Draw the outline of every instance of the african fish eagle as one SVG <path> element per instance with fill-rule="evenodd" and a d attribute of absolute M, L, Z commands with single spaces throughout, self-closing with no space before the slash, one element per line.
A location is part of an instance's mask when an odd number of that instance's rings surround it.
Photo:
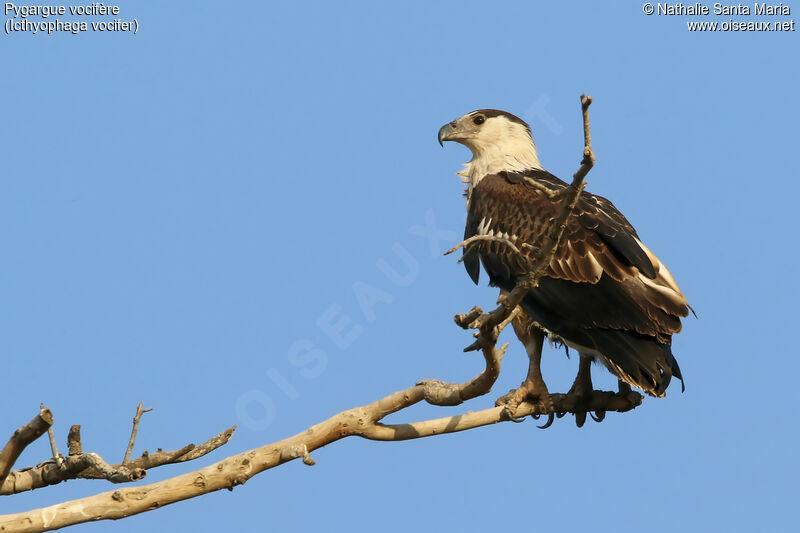
<path fill-rule="evenodd" d="M 539 366 L 545 335 L 580 352 L 579 373 L 570 392 L 585 399 L 592 391 L 590 363 L 598 359 L 624 384 L 635 386 L 653 396 L 663 397 L 673 375 L 684 381 L 671 348 L 671 336 L 681 330 L 681 317 L 688 316 L 689 304 L 666 267 L 640 240 L 634 228 L 608 199 L 583 191 L 567 224 L 561 243 L 538 284 L 522 299 L 521 306 L 533 325 L 522 337 L 530 358 L 529 374 L 516 393 L 519 402 L 526 397 L 549 397 Z M 467 217 L 464 239 L 481 234 L 506 237 L 530 260 L 544 244 L 548 230 L 559 212 L 561 200 L 550 196 L 541 186 L 557 192 L 569 185 L 542 168 L 528 123 L 508 112 L 490 109 L 473 111 L 445 125 L 439 130 L 438 141 L 457 141 L 471 150 L 473 157 L 459 174 L 466 185 Z M 508 292 L 514 289 L 515 281 L 526 274 L 530 263 L 501 241 L 478 240 L 466 247 L 463 259 L 468 274 L 477 285 L 482 263 L 492 285 Z"/>

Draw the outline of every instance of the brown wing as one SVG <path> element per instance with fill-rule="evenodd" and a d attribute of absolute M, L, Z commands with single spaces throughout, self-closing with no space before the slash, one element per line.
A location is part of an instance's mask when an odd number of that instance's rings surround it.
<path fill-rule="evenodd" d="M 562 242 L 545 274 L 546 278 L 571 282 L 566 284 L 541 284 L 542 297 L 547 299 L 548 310 L 587 328 L 595 327 L 629 331 L 658 338 L 660 342 L 669 342 L 669 335 L 681 331 L 680 317 L 688 315 L 687 302 L 666 268 L 640 241 L 633 227 L 608 199 L 583 192 L 567 224 Z M 551 199 L 531 181 L 556 190 L 566 187 L 564 182 L 544 171 L 529 171 L 524 174 L 503 173 L 484 177 L 472 191 L 465 237 L 479 234 L 506 235 L 531 260 L 536 249 L 544 245 L 551 222 L 558 214 L 560 201 Z M 513 285 L 514 278 L 526 273 L 529 264 L 509 247 L 499 242 L 479 241 L 466 252 L 465 265 L 473 280 L 477 282 L 479 256 L 494 285 Z M 555 294 L 543 294 L 552 286 Z"/>

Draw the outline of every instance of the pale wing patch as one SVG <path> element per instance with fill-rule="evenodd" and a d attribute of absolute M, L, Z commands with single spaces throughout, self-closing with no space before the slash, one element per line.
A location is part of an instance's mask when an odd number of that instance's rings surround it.
<path fill-rule="evenodd" d="M 668 269 L 658 258 L 655 254 L 651 251 L 638 239 L 636 239 L 638 244 L 646 254 L 653 265 L 656 272 L 656 277 L 653 281 L 642 274 L 639 274 L 639 279 L 646 285 L 658 291 L 668 297 L 677 304 L 687 306 L 688 302 Z"/>
<path fill-rule="evenodd" d="M 601 276 L 603 271 L 602 267 L 590 250 L 587 254 L 587 258 L 589 261 L 591 266 L 593 279 L 592 282 L 595 283 L 599 280 Z"/>
<path fill-rule="evenodd" d="M 566 258 L 561 262 L 563 271 L 572 279 L 577 280 L 583 277 L 576 259 L 577 251 L 576 253 L 573 247 L 571 241 L 566 241 L 566 247 L 567 251 Z"/>
<path fill-rule="evenodd" d="M 655 280 L 653 280 L 642 274 L 639 274 L 638 279 L 649 288 L 658 292 L 668 298 L 670 301 L 679 306 L 687 306 L 688 302 L 685 296 L 679 290 L 677 291 L 670 286 L 657 283 L 660 281 L 664 281 L 659 272 L 659 274 Z"/>
<path fill-rule="evenodd" d="M 591 250 L 588 250 L 584 261 L 588 261 L 589 272 L 590 276 L 590 282 L 595 283 L 600 280 L 603 270 L 601 266 L 593 255 Z M 571 242 L 568 242 L 568 248 L 570 252 L 570 257 L 572 257 L 578 253 L 574 250 Z M 585 273 L 587 262 L 582 262 L 582 267 Z"/>
<path fill-rule="evenodd" d="M 554 258 L 551 263 L 551 267 L 556 276 L 576 281 L 595 283 L 599 280 L 604 270 L 602 266 L 593 255 L 591 251 L 587 251 L 586 256 L 581 256 L 579 252 L 574 248 L 572 241 L 566 241 L 563 246 L 566 252 Z"/>

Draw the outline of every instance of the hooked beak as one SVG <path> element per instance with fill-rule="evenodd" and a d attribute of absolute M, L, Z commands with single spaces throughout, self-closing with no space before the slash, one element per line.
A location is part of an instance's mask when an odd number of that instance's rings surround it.
<path fill-rule="evenodd" d="M 443 142 L 451 140 L 454 133 L 456 129 L 456 125 L 455 120 L 441 127 L 438 133 L 438 141 L 441 146 L 443 146 Z"/>

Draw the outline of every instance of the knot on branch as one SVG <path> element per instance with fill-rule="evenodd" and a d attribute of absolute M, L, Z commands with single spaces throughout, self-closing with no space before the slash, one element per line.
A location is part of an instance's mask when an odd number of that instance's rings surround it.
<path fill-rule="evenodd" d="M 424 398 L 429 404 L 441 406 L 454 406 L 463 403 L 461 395 L 461 385 L 454 383 L 450 383 L 439 380 L 430 379 L 418 382 L 417 385 L 423 387 Z"/>
<path fill-rule="evenodd" d="M 312 466 L 316 464 L 315 460 L 311 458 L 309 451 L 306 444 L 299 444 L 283 449 L 281 452 L 281 461 L 289 461 L 298 458 L 302 458 L 303 463 L 309 466 Z"/>
<path fill-rule="evenodd" d="M 110 465 L 105 461 L 96 453 L 85 453 L 68 457 L 63 467 L 61 475 L 65 477 L 79 477 L 101 479 L 105 479 L 113 483 L 123 483 L 141 480 L 146 476 L 146 469 L 138 467 L 132 467 L 122 464 L 114 465 Z"/>

